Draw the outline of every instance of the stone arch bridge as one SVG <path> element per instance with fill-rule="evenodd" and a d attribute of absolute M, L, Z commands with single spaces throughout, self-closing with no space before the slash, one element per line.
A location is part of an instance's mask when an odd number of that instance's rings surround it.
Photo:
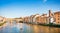
<path fill-rule="evenodd" d="M 11 23 L 15 21 L 17 23 L 22 23 L 23 21 L 23 19 L 15 18 L 8 18 L 6 21 Z"/>

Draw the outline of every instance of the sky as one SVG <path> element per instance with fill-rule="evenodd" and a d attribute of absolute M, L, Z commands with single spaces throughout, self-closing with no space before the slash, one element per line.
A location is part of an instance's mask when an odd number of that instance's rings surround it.
<path fill-rule="evenodd" d="M 60 0 L 0 0 L 0 16 L 6 17 L 9 18 L 22 17 L 28 16 L 36 14 L 38 14 L 42 15 L 43 13 L 48 14 L 49 11 L 47 10 L 52 10 L 50 11 L 55 12 L 60 11 Z"/>

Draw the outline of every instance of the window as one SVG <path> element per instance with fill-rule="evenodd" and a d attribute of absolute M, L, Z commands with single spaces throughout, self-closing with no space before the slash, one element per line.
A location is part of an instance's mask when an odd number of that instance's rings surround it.
<path fill-rule="evenodd" d="M 58 21 L 58 23 L 59 23 L 59 22 Z"/>
<path fill-rule="evenodd" d="M 58 19 L 59 21 L 59 18 Z"/>
<path fill-rule="evenodd" d="M 59 18 L 59 15 L 58 16 Z"/>

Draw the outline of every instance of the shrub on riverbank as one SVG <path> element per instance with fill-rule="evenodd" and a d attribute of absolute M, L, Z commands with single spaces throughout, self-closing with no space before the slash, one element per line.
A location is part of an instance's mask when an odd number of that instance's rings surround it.
<path fill-rule="evenodd" d="M 55 24 L 51 23 L 48 23 L 50 24 L 38 24 L 40 25 L 52 27 L 59 27 L 60 29 L 60 25 Z"/>

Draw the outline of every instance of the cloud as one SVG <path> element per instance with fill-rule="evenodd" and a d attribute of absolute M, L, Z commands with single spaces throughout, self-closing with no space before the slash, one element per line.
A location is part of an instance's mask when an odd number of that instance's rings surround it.
<path fill-rule="evenodd" d="M 48 1 L 47 0 L 43 0 L 44 3 Z"/>

